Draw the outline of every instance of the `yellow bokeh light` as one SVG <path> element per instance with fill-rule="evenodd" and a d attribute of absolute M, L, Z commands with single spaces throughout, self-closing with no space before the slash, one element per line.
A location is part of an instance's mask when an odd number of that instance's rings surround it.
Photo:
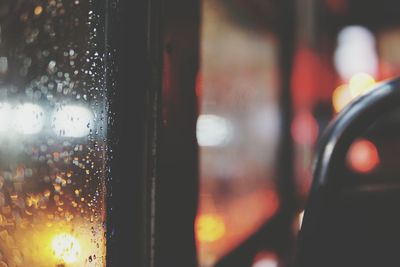
<path fill-rule="evenodd" d="M 202 242 L 212 242 L 216 241 L 222 237 L 225 233 L 225 224 L 223 218 L 217 215 L 210 214 L 206 214 L 204 215 L 200 215 L 197 220 L 196 225 L 196 229 L 197 239 Z"/>
<path fill-rule="evenodd" d="M 349 86 L 350 92 L 353 98 L 357 97 L 371 90 L 373 85 L 377 84 L 376 83 L 375 79 L 370 75 L 365 73 L 360 73 L 355 75 L 351 78 L 349 82 Z"/>
<path fill-rule="evenodd" d="M 351 78 L 348 84 L 344 84 L 336 88 L 333 93 L 332 99 L 332 103 L 334 108 L 336 112 L 339 112 L 353 100 L 357 97 L 370 91 L 376 83 L 375 79 L 371 75 L 364 73 L 358 73 Z"/>
<path fill-rule="evenodd" d="M 43 7 L 39 5 L 40 6 L 38 6 L 34 9 L 34 13 L 37 17 L 38 16 L 43 12 Z"/>
<path fill-rule="evenodd" d="M 73 263 L 77 261 L 80 253 L 81 253 L 81 250 L 80 245 L 76 238 L 69 234 L 60 234 L 54 237 L 52 241 L 52 248 L 54 255 L 57 259 L 62 261 L 65 263 Z"/>

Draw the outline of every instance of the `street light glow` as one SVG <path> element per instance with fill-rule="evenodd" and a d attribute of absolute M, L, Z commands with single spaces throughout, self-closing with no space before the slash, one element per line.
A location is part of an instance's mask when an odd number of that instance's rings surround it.
<path fill-rule="evenodd" d="M 15 108 L 14 118 L 13 122 L 15 122 L 14 127 L 17 132 L 28 135 L 35 134 L 41 131 L 43 127 L 45 122 L 44 117 L 44 110 L 38 105 L 30 103 L 24 103 L 26 104 L 17 105 Z"/>
<path fill-rule="evenodd" d="M 87 136 L 93 126 L 93 114 L 88 108 L 81 106 L 71 105 L 60 107 L 60 108 L 54 112 L 52 120 L 52 128 L 55 133 L 60 136 L 69 137 L 75 137 L 77 138 Z"/>
<path fill-rule="evenodd" d="M 52 241 L 52 248 L 54 255 L 57 259 L 62 261 L 64 263 L 73 263 L 77 261 L 80 253 L 81 253 L 81 248 L 79 243 L 76 238 L 69 234 L 63 233 L 65 234 L 60 234 L 54 237 Z"/>

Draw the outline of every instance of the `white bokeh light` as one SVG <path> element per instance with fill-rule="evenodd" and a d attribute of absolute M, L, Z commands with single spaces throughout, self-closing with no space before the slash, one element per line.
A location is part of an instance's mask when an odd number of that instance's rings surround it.
<path fill-rule="evenodd" d="M 211 147 L 216 146 L 221 146 L 227 144 L 231 140 L 232 134 L 232 127 L 231 122 L 224 118 L 220 116 L 208 114 L 203 114 L 205 115 L 200 115 L 197 121 L 197 125 L 196 132 L 198 144 L 201 146 Z"/>
<path fill-rule="evenodd" d="M 0 103 L 0 133 L 4 133 L 9 131 L 10 130 L 11 114 L 11 106 L 7 103 Z"/>
<path fill-rule="evenodd" d="M 376 41 L 373 33 L 367 28 L 360 26 L 347 26 L 340 31 L 338 35 L 338 44 L 334 56 L 334 61 L 336 69 L 343 80 L 349 80 L 354 75 L 358 73 L 366 73 L 376 77 L 378 69 L 378 56 L 376 50 Z"/>
<path fill-rule="evenodd" d="M 28 103 L 24 103 L 26 104 L 17 105 L 14 110 L 13 123 L 12 121 L 14 130 L 20 133 L 25 134 L 35 134 L 41 131 L 44 125 L 45 121 L 44 114 L 44 110 L 39 106 L 34 104 Z"/>
<path fill-rule="evenodd" d="M 71 105 L 61 107 L 54 112 L 52 119 L 52 128 L 55 133 L 60 136 L 69 137 L 75 137 L 75 138 L 87 136 L 90 132 L 91 128 L 93 128 L 94 118 L 92 111 L 87 108 L 82 106 Z"/>
<path fill-rule="evenodd" d="M 272 259 L 265 258 L 267 259 L 262 259 L 255 262 L 252 267 L 278 267 L 278 263 L 277 260 L 270 258 Z"/>

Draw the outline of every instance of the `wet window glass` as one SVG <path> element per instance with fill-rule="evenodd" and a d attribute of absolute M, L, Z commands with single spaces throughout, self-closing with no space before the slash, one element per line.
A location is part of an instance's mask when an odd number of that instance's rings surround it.
<path fill-rule="evenodd" d="M 18 267 L 91 266 L 105 266 L 105 242 L 104 231 L 105 202 L 106 100 L 104 51 L 100 42 L 102 29 L 99 25 L 100 15 L 93 8 L 93 1 L 81 0 L 64 1 L 60 0 L 5 0 L 0 2 L 0 266 Z"/>

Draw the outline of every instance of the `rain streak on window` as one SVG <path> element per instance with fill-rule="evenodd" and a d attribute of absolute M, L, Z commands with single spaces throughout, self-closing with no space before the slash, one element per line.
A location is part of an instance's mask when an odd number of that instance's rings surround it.
<path fill-rule="evenodd" d="M 101 40 L 100 14 L 96 14 L 93 7 L 95 1 L 85 0 L 4 0 L 0 2 L 0 267 L 66 267 L 105 266 L 105 174 L 106 146 L 106 102 L 104 49 Z"/>

